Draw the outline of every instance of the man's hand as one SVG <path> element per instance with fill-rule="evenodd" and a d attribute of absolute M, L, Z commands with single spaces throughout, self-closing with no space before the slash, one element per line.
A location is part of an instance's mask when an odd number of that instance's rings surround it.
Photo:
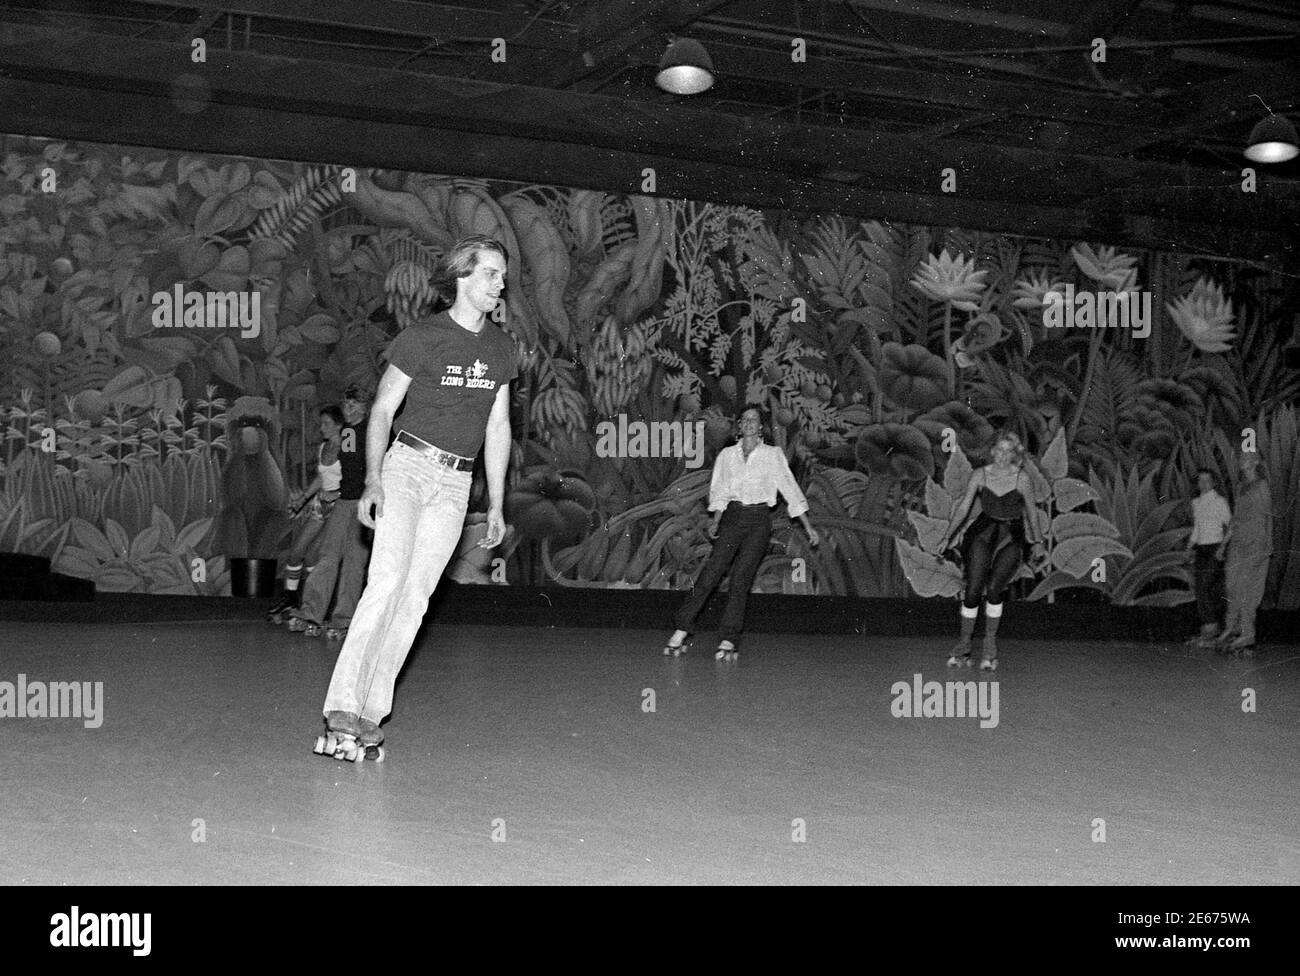
<path fill-rule="evenodd" d="M 384 493 L 381 485 L 377 480 L 373 482 L 368 481 L 358 504 L 358 518 L 362 525 L 368 528 L 374 529 L 376 521 L 383 515 Z M 372 505 L 375 513 L 371 515 Z"/>
<path fill-rule="evenodd" d="M 1223 561 L 1226 557 L 1226 548 L 1227 542 L 1221 544 L 1216 548 L 1215 555 L 1216 560 Z"/>
<path fill-rule="evenodd" d="M 721 519 L 720 516 L 714 518 L 707 531 L 707 534 L 710 539 L 716 539 L 718 535 L 718 528 Z"/>
<path fill-rule="evenodd" d="M 487 514 L 487 531 L 484 537 L 478 544 L 479 548 L 492 549 L 499 545 L 504 537 L 505 533 L 505 523 L 501 508 L 490 508 Z"/>
<path fill-rule="evenodd" d="M 820 537 L 815 528 L 809 526 L 807 529 L 807 533 L 810 545 L 813 548 L 818 548 L 820 541 Z"/>

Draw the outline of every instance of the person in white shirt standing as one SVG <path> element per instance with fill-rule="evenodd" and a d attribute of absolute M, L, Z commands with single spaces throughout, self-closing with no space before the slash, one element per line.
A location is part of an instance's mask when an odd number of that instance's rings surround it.
<path fill-rule="evenodd" d="M 1194 585 L 1201 632 L 1188 642 L 1203 647 L 1213 647 L 1219 632 L 1219 619 L 1224 597 L 1224 567 L 1226 534 L 1231 521 L 1231 511 L 1227 502 L 1216 489 L 1215 477 L 1212 471 L 1202 468 L 1197 473 L 1197 483 L 1200 494 L 1192 503 L 1193 517 L 1193 528 L 1186 547 L 1194 552 Z"/>
<path fill-rule="evenodd" d="M 819 536 L 807 518 L 808 503 L 792 474 L 782 449 L 762 442 L 763 418 L 758 408 L 750 407 L 741 414 L 739 442 L 722 450 L 714 463 L 708 506 L 714 517 L 708 535 L 716 540 L 711 554 L 676 616 L 676 630 L 663 649 L 664 654 L 681 655 L 696 618 L 730 569 L 729 593 L 720 629 L 721 640 L 715 656 L 718 660 L 735 661 L 738 657 L 737 641 L 742 631 L 748 595 L 771 539 L 771 514 L 778 492 L 785 499 L 790 517 L 801 522 L 813 547 L 819 545 Z"/>

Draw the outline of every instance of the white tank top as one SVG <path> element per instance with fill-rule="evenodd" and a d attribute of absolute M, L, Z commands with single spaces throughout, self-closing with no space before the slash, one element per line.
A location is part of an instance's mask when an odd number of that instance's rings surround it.
<path fill-rule="evenodd" d="M 342 473 L 341 459 L 337 458 L 333 463 L 327 465 L 323 463 L 324 444 L 321 444 L 318 450 L 318 471 L 321 481 L 320 492 L 325 493 L 340 491 Z"/>

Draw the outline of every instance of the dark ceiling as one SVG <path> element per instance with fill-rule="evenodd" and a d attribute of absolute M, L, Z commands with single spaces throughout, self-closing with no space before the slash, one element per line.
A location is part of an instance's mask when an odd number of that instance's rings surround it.
<path fill-rule="evenodd" d="M 1300 162 L 1258 167 L 1257 193 L 1242 193 L 1243 143 L 1265 108 L 1300 119 L 1300 5 L 1293 0 L 1081 0 L 1073 4 L 1020 0 L 635 0 L 424 3 L 413 0 L 232 0 L 210 3 L 15 1 L 0 5 L 0 128 L 24 133 L 639 191 L 644 168 L 656 170 L 657 193 L 803 210 L 819 210 L 1261 258 L 1277 264 L 1294 259 L 1300 211 Z M 713 58 L 719 81 L 703 95 L 680 99 L 655 89 L 652 76 L 669 37 L 678 34 L 702 41 Z M 207 43 L 207 62 L 192 63 L 190 43 L 197 36 Z M 942 172 L 953 169 L 956 191 L 943 192 Z M 794 38 L 803 38 L 806 61 L 792 59 Z M 497 38 L 505 40 L 505 61 L 491 57 Z M 1105 40 L 1105 61 L 1094 60 L 1097 37 Z"/>

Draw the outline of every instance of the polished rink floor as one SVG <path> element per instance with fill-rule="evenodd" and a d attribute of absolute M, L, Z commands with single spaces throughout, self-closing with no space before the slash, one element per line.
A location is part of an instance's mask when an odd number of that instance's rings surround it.
<path fill-rule="evenodd" d="M 11 884 L 221 884 L 778 883 L 1293 884 L 1300 880 L 1300 647 L 1268 646 L 1252 661 L 1233 662 L 1170 645 L 1003 640 L 999 671 L 954 674 L 943 665 L 952 640 L 753 635 L 738 665 L 715 664 L 708 634 L 681 660 L 661 657 L 661 632 L 429 626 L 399 681 L 384 764 L 343 764 L 311 753 L 334 656 L 333 646 L 260 623 L 201 622 L 139 625 L 3 624 L 0 681 L 103 681 L 103 725 L 92 730 L 76 719 L 0 718 L 0 882 Z M 927 680 L 997 680 L 998 726 L 981 730 L 978 718 L 895 718 L 893 686 Z M 1256 713 L 1241 710 L 1245 689 L 1254 690 Z"/>

